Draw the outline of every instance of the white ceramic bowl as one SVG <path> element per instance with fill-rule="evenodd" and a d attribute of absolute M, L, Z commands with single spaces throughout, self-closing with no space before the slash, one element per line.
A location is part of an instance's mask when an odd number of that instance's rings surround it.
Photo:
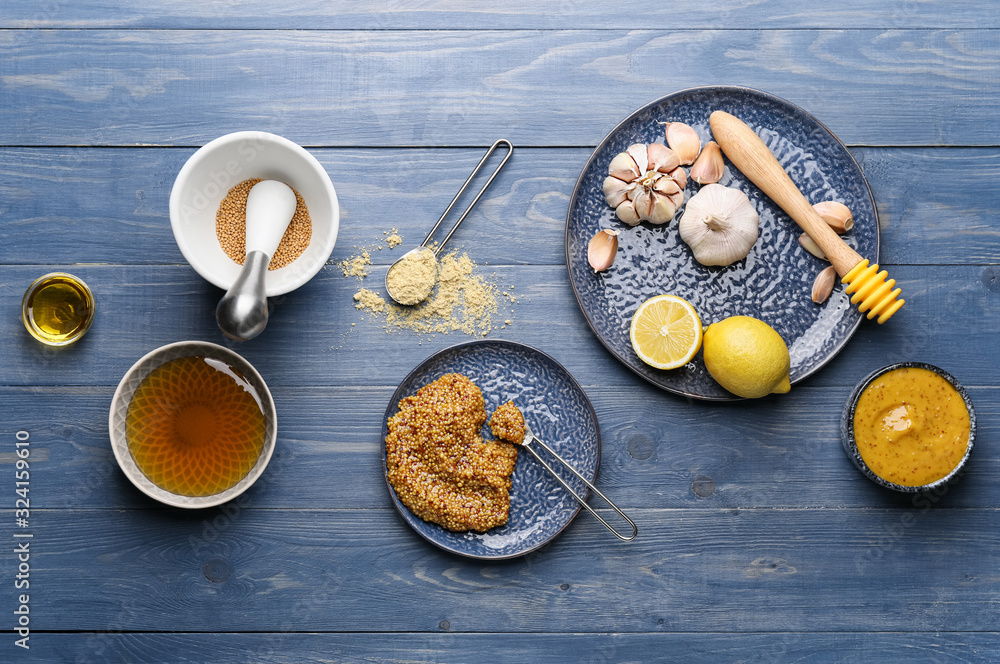
<path fill-rule="evenodd" d="M 131 482 L 145 494 L 165 504 L 185 508 L 203 508 L 218 505 L 237 497 L 249 488 L 263 473 L 274 451 L 277 432 L 276 412 L 273 399 L 263 379 L 250 363 L 233 351 L 213 343 L 194 341 L 183 341 L 166 345 L 150 352 L 135 363 L 122 378 L 112 399 L 109 417 L 109 431 L 112 449 L 119 466 Z M 133 394 L 145 378 L 155 369 L 171 360 L 191 356 L 207 357 L 219 360 L 237 369 L 256 390 L 260 398 L 265 420 L 265 436 L 264 445 L 258 460 L 245 477 L 232 487 L 222 492 L 207 496 L 184 496 L 167 491 L 153 483 L 138 467 L 129 450 L 126 435 L 126 416 Z"/>
<path fill-rule="evenodd" d="M 270 297 L 290 292 L 307 282 L 324 266 L 333 250 L 339 229 L 339 207 L 336 193 L 328 175 L 320 163 L 302 147 L 280 136 L 261 131 L 245 131 L 225 135 L 210 142 L 195 152 L 181 169 L 172 188 L 169 205 L 170 220 L 175 239 L 186 260 L 204 278 L 221 289 L 228 290 L 239 274 L 241 267 L 226 255 L 216 236 L 216 211 L 231 187 L 249 178 L 275 179 L 288 184 L 304 198 L 312 223 L 312 236 L 309 246 L 299 258 L 283 268 L 268 271 L 265 281 L 266 294 Z"/>

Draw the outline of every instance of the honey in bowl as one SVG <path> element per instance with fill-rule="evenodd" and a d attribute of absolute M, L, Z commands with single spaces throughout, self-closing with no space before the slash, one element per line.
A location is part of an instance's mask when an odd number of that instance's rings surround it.
<path fill-rule="evenodd" d="M 188 356 L 171 360 L 153 370 L 136 389 L 129 404 L 126 416 L 126 439 L 129 451 L 137 467 L 152 482 L 163 490 L 179 495 L 195 497 L 215 495 L 233 487 L 251 471 L 263 451 L 266 434 L 266 423 L 260 395 L 250 382 L 235 368 L 220 360 L 201 356 Z"/>
<path fill-rule="evenodd" d="M 935 372 L 921 367 L 906 366 L 891 370 L 876 377 L 863 390 L 854 409 L 853 427 L 855 443 L 865 465 L 880 478 L 903 487 L 921 487 L 947 477 L 965 458 L 970 442 L 971 420 L 965 399 L 947 379 Z"/>

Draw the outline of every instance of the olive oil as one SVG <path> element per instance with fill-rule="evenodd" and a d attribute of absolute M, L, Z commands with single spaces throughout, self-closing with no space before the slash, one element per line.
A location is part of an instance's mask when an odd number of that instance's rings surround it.
<path fill-rule="evenodd" d="M 95 312 L 94 297 L 88 286 L 80 279 L 67 273 L 51 273 L 37 279 L 29 288 L 22 301 L 22 319 L 29 333 L 40 341 L 49 345 L 60 346 L 72 343 L 81 337 L 91 326 Z"/>
<path fill-rule="evenodd" d="M 266 427 L 260 395 L 250 382 L 235 368 L 218 359 L 192 356 L 174 359 L 153 370 L 139 385 L 130 402 L 126 416 L 126 439 L 130 453 L 140 471 L 153 483 L 166 491 L 183 496 L 208 496 L 220 493 L 234 486 L 247 475 L 255 465 L 264 447 Z"/>

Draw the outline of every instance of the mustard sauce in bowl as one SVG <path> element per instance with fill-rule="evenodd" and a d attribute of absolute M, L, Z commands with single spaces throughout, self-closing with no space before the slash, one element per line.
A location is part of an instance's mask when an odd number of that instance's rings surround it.
<path fill-rule="evenodd" d="M 870 375 L 856 387 L 845 409 L 842 430 L 845 450 L 866 476 L 885 487 L 908 492 L 923 491 L 945 483 L 956 475 L 971 451 L 975 434 L 975 416 L 968 394 L 955 378 L 936 367 L 920 363 L 902 363 L 882 368 Z"/>

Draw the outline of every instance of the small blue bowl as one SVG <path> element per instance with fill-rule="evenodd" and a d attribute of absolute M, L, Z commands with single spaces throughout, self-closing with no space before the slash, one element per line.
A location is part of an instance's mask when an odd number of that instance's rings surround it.
<path fill-rule="evenodd" d="M 958 476 L 970 456 L 976 436 L 976 418 L 972 401 L 964 387 L 953 376 L 936 366 L 919 362 L 900 362 L 880 368 L 870 374 L 857 384 L 846 403 L 843 412 L 841 423 L 841 437 L 843 446 L 848 456 L 863 474 L 875 483 L 882 487 L 905 493 L 917 493 L 929 491 L 945 485 Z M 853 424 L 855 412 L 859 398 L 866 388 L 877 378 L 893 370 L 901 368 L 920 368 L 934 372 L 949 382 L 961 396 L 968 411 L 970 423 L 970 432 L 966 451 L 962 459 L 948 475 L 928 484 L 916 486 L 904 486 L 884 479 L 869 468 L 862 458 L 856 443 Z"/>

